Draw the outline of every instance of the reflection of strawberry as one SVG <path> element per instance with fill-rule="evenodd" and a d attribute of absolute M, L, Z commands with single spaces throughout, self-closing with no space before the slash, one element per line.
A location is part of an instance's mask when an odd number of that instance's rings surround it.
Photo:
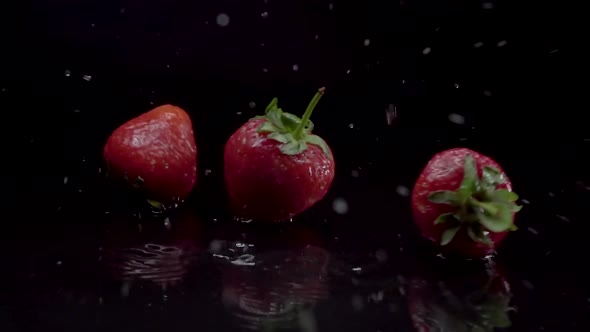
<path fill-rule="evenodd" d="M 313 125 L 309 118 L 315 106 L 324 92 L 321 88 L 312 101 L 301 119 L 293 114 L 283 112 L 279 107 L 275 98 L 267 108 L 264 116 L 251 119 L 232 135 L 225 146 L 224 162 L 225 166 L 225 182 L 233 212 L 242 217 L 267 221 L 278 221 L 291 218 L 309 208 L 325 196 L 334 178 L 334 161 L 330 149 L 323 139 L 312 133 Z"/>
<path fill-rule="evenodd" d="M 507 282 L 497 269 L 490 267 L 486 268 L 472 269 L 454 266 L 441 266 L 441 270 L 447 270 L 436 275 L 420 275 L 411 279 L 408 286 L 408 306 L 413 324 L 419 332 L 442 331 L 465 332 L 492 332 L 497 328 L 506 328 L 511 325 L 509 313 L 512 309 L 509 305 L 512 296 Z"/>
<path fill-rule="evenodd" d="M 244 328 L 258 330 L 263 327 L 286 327 L 298 324 L 298 312 L 302 306 L 313 304 L 320 300 L 325 299 L 328 295 L 324 279 L 326 277 L 329 258 L 328 252 L 321 248 L 311 245 L 302 246 L 290 240 L 294 238 L 290 234 L 284 237 L 287 243 L 293 244 L 293 249 L 283 249 L 279 251 L 272 249 L 262 251 L 256 255 L 254 266 L 247 266 L 226 265 L 222 267 L 223 293 L 224 302 L 233 309 L 232 313 L 238 318 Z M 294 237 L 298 239 L 302 233 L 298 233 Z"/>
<path fill-rule="evenodd" d="M 124 180 L 134 187 L 140 189 L 149 199 L 167 203 L 186 198 L 190 193 L 195 185 L 197 174 L 197 149 L 194 138 L 191 120 L 187 113 L 178 107 L 167 105 L 156 108 L 135 118 L 130 120 L 115 130 L 109 138 L 104 148 L 104 159 L 107 164 L 110 177 Z"/>
<path fill-rule="evenodd" d="M 105 234 L 103 248 L 103 262 L 108 272 L 116 279 L 124 281 L 149 280 L 160 285 L 173 284 L 180 281 L 187 272 L 189 265 L 193 262 L 201 247 L 199 240 L 202 236 L 201 225 L 193 213 L 184 209 L 169 218 L 159 217 L 146 220 L 115 218 L 108 224 Z"/>
<path fill-rule="evenodd" d="M 521 208 L 514 203 L 519 196 L 512 192 L 511 182 L 498 164 L 493 160 L 474 151 L 461 148 L 441 152 L 432 158 L 419 176 L 412 193 L 412 209 L 415 222 L 425 237 L 445 247 L 448 251 L 471 257 L 482 257 L 493 252 L 496 246 L 506 235 L 508 231 L 517 229 L 514 223 L 514 214 Z"/>

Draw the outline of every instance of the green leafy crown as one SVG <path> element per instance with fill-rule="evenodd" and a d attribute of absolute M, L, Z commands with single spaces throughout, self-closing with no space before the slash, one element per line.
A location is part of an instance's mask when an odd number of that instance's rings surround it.
<path fill-rule="evenodd" d="M 280 148 L 281 152 L 288 155 L 296 155 L 306 150 L 308 144 L 316 145 L 320 147 L 326 155 L 331 156 L 328 146 L 324 140 L 318 136 L 311 133 L 314 126 L 310 118 L 315 107 L 324 93 L 325 88 L 320 88 L 308 106 L 302 118 L 292 114 L 284 112 L 278 105 L 278 99 L 274 98 L 267 107 L 264 116 L 260 116 L 256 117 L 267 120 L 256 130 L 260 133 L 268 133 L 269 138 L 281 143 Z"/>
<path fill-rule="evenodd" d="M 474 158 L 468 153 L 465 158 L 463 179 L 458 191 L 437 191 L 430 194 L 428 198 L 433 203 L 452 205 L 457 208 L 455 211 L 442 214 L 433 222 L 437 225 L 442 224 L 449 225 L 442 235 L 441 246 L 450 243 L 461 227 L 465 227 L 470 238 L 475 241 L 492 246 L 492 242 L 488 236 L 490 232 L 495 233 L 517 230 L 513 222 L 513 213 L 520 211 L 521 207 L 515 203 L 518 198 L 517 193 L 504 189 L 497 189 L 498 186 L 506 182 L 504 174 L 496 168 L 487 166 L 483 167 L 481 179 L 478 174 Z"/>

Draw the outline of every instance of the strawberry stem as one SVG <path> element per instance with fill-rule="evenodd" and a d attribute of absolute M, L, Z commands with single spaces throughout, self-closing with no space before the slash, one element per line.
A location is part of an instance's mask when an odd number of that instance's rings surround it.
<path fill-rule="evenodd" d="M 293 137 L 297 140 L 302 139 L 305 127 L 310 118 L 313 111 L 317 104 L 321 98 L 325 91 L 325 87 L 321 87 L 318 91 L 313 98 L 307 107 L 306 111 L 302 117 L 301 122 L 298 127 L 294 130 Z"/>

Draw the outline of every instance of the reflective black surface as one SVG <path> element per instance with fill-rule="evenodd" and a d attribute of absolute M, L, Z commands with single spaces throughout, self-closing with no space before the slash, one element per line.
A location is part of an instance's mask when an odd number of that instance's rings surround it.
<path fill-rule="evenodd" d="M 426 1 L 381 2 L 275 1 L 78 2 L 62 1 L 22 3 L 1 12 L 0 109 L 3 115 L 4 204 L 0 298 L 0 331 L 283 331 L 430 331 L 433 323 L 444 331 L 477 331 L 472 326 L 510 326 L 507 331 L 589 331 L 586 317 L 590 312 L 588 258 L 589 138 L 576 88 L 567 75 L 576 69 L 564 40 L 561 9 L 554 4 L 517 5 L 508 2 Z M 322 85 L 328 90 L 314 114 L 315 131 L 331 145 L 337 165 L 335 182 L 324 201 L 282 226 L 235 220 L 227 210 L 222 175 L 222 148 L 229 135 L 249 118 L 262 112 L 270 98 L 278 96 L 284 109 L 301 114 L 311 94 Z M 462 145 L 493 157 L 505 168 L 524 206 L 516 219 L 520 229 L 507 238 L 493 262 L 458 262 L 442 257 L 421 239 L 411 221 L 408 193 L 420 171 L 434 152 Z M 195 193 L 182 207 L 162 215 L 153 215 L 134 199 L 110 190 L 105 180 L 99 155 L 109 133 L 124 121 L 164 102 L 182 106 L 192 117 L 198 146 L 200 175 Z"/>

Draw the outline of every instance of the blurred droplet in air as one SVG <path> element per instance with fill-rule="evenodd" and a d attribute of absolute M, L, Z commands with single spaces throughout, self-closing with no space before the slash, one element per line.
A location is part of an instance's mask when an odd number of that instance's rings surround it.
<path fill-rule="evenodd" d="M 269 14 L 269 13 L 265 11 L 266 12 L 261 13 L 261 17 L 263 18 L 267 18 Z"/>
<path fill-rule="evenodd" d="M 485 2 L 482 4 L 482 8 L 486 10 L 489 10 L 494 8 L 494 4 L 491 2 Z"/>
<path fill-rule="evenodd" d="M 249 108 L 254 109 L 256 107 L 256 103 L 254 101 L 250 101 L 252 102 L 249 102 Z"/>
<path fill-rule="evenodd" d="M 430 51 L 433 50 L 429 47 L 427 47 L 423 49 L 422 53 L 423 55 L 427 55 L 432 52 Z"/>
<path fill-rule="evenodd" d="M 88 82 L 92 80 L 92 76 L 88 75 L 83 75 L 83 79 Z"/>
<path fill-rule="evenodd" d="M 332 206 L 334 211 L 338 214 L 343 215 L 349 212 L 349 207 L 347 201 L 343 198 L 337 198 L 333 201 L 333 205 Z"/>
<path fill-rule="evenodd" d="M 227 14 L 223 13 L 219 13 L 216 18 L 216 22 L 219 26 L 224 27 L 228 26 L 230 22 L 230 18 Z"/>
<path fill-rule="evenodd" d="M 499 41 L 497 44 L 498 47 L 502 47 L 506 45 L 507 43 L 507 41 L 505 40 L 501 40 L 503 41 Z"/>
<path fill-rule="evenodd" d="M 369 46 L 371 42 L 370 39 L 365 39 L 364 42 L 364 46 Z"/>
<path fill-rule="evenodd" d="M 407 187 L 400 185 L 396 187 L 396 193 L 401 196 L 404 197 L 408 197 L 410 195 L 410 191 Z"/>
<path fill-rule="evenodd" d="M 293 71 L 295 71 L 295 72 L 299 70 L 299 66 L 296 64 L 295 63 L 292 67 Z"/>
<path fill-rule="evenodd" d="M 479 48 L 483 46 L 485 44 L 482 42 L 477 42 L 472 45 L 476 48 Z"/>
<path fill-rule="evenodd" d="M 71 75 L 71 71 L 69 70 L 65 70 L 64 76 L 65 74 L 66 77 L 70 77 Z"/>
<path fill-rule="evenodd" d="M 388 125 L 392 125 L 394 121 L 397 117 L 397 113 L 396 106 L 393 104 L 389 104 L 386 110 L 386 121 Z"/>
<path fill-rule="evenodd" d="M 455 124 L 461 125 L 465 123 L 465 119 L 464 116 L 461 115 L 456 113 L 452 113 L 448 115 L 448 117 L 449 121 Z"/>

